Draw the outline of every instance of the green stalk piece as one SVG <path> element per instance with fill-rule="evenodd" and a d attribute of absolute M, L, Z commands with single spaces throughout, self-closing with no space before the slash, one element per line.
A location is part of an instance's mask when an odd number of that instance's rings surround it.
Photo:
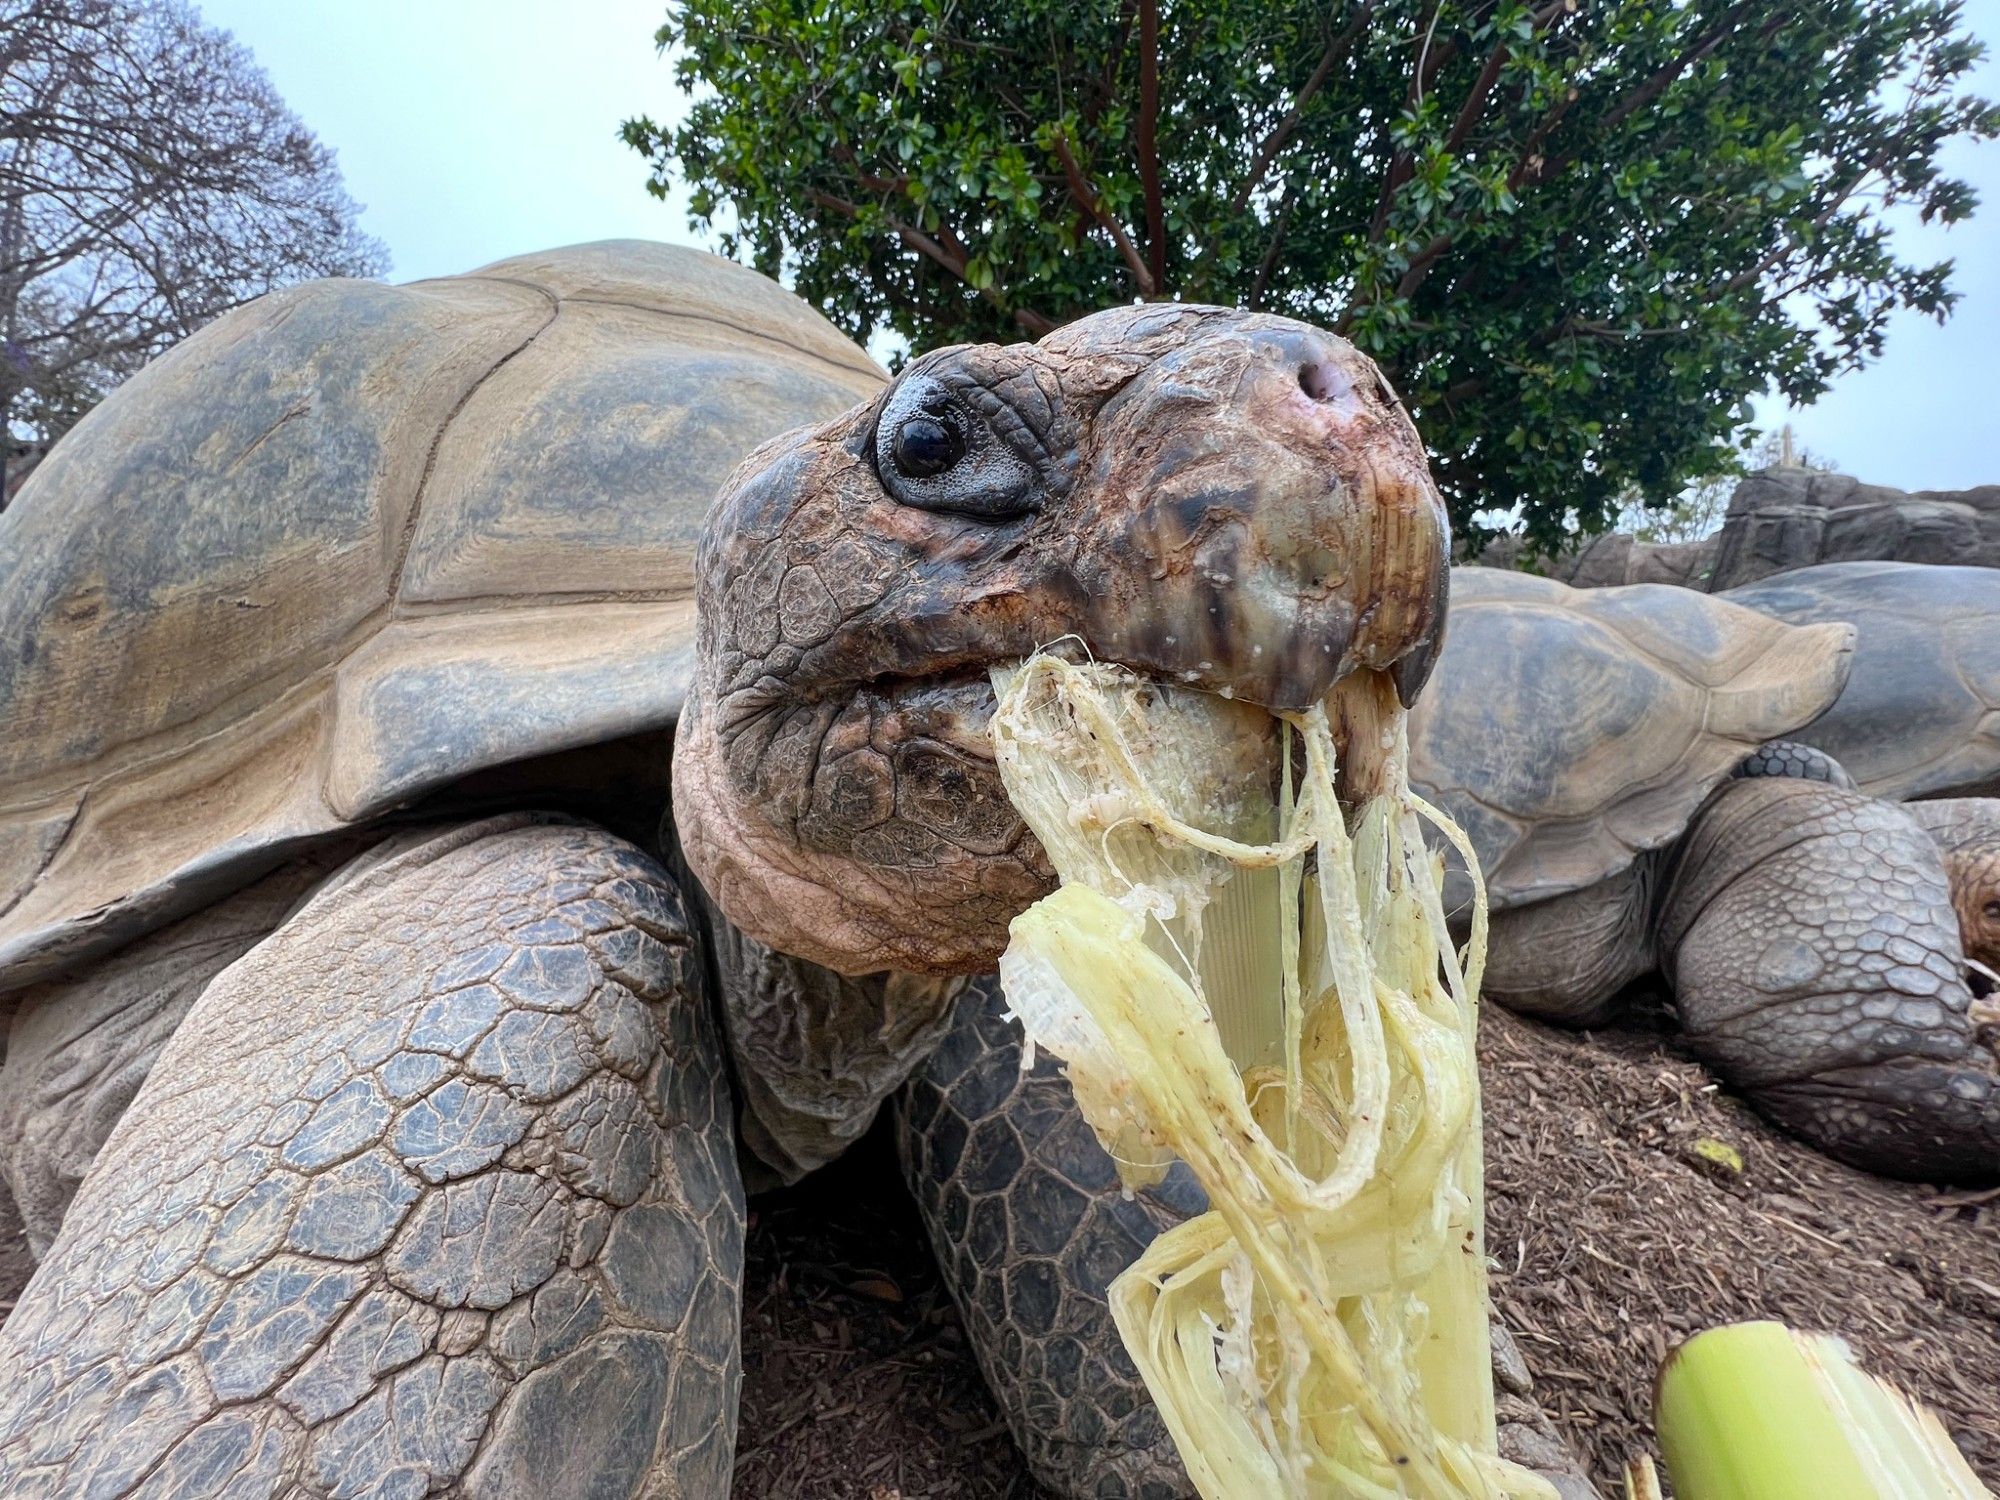
<path fill-rule="evenodd" d="M 1846 1344 L 1834 1336 L 1796 1332 L 1777 1322 L 1759 1321 L 1714 1328 L 1692 1338 L 1669 1357 L 1660 1375 L 1655 1424 L 1676 1500 L 1993 1500 L 1935 1415 L 1893 1386 L 1862 1371 Z"/>

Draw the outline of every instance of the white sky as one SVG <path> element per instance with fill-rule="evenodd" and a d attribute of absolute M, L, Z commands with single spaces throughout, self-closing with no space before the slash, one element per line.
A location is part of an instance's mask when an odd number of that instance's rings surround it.
<path fill-rule="evenodd" d="M 665 9 L 655 0 L 265 0 L 198 0 L 205 16 L 249 45 L 291 107 L 337 153 L 351 194 L 365 206 L 362 224 L 389 246 L 396 281 L 459 272 L 511 254 L 621 235 L 691 242 L 683 201 L 662 204 L 644 191 L 645 164 L 616 138 L 620 121 L 632 114 L 671 115 L 678 97 L 668 64 L 655 57 L 651 40 Z M 1817 406 L 1791 414 L 1772 401 L 1759 408 L 1767 425 L 1791 418 L 1804 445 L 1862 479 L 1909 488 L 1956 488 L 2000 480 L 2000 184 L 2000 143 L 1952 147 L 1946 167 L 1978 184 L 1986 205 L 1970 223 L 1950 232 L 1912 225 L 1904 231 L 1910 251 L 1956 257 L 1960 310 L 1943 328 L 1912 315 L 1894 321 L 1883 361 L 1843 380 Z M 1968 0 L 1971 28 L 2000 53 L 2000 0 Z M 1977 84 L 1990 97 L 2000 94 L 2000 59 L 1987 58 Z"/>

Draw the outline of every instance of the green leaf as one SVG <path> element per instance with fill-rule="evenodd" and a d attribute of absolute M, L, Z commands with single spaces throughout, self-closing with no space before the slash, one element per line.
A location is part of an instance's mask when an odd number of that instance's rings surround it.
<path fill-rule="evenodd" d="M 1263 0 L 1162 0 L 1158 139 L 1167 296 L 1239 303 L 1343 329 L 1410 398 L 1455 521 L 1511 509 L 1537 543 L 1560 544 L 1612 519 L 1633 491 L 1671 497 L 1730 458 L 1751 399 L 1768 391 L 1808 403 L 1841 371 L 1876 358 L 1898 311 L 1950 314 L 1952 269 L 1908 250 L 1880 214 L 1892 202 L 1947 223 L 1975 212 L 1972 188 L 1943 169 L 1948 145 L 2000 133 L 2000 110 L 1965 89 L 1980 52 L 1955 8 L 1923 0 L 1794 8 L 1776 31 L 1761 10 L 1602 0 L 1536 29 L 1534 5 L 1434 6 L 1426 0 L 1382 0 L 1254 182 L 1245 175 L 1354 7 L 1273 7 Z M 1020 338 L 1016 309 L 1058 321 L 1132 298 L 1135 277 L 1103 219 L 1150 252 L 1138 135 L 1138 41 L 1124 0 L 771 0 L 679 0 L 661 34 L 686 97 L 627 122 L 622 138 L 649 163 L 649 191 L 689 188 L 697 224 L 735 227 L 732 254 L 788 273 L 799 291 L 851 334 L 880 328 L 914 346 Z M 965 250 L 962 279 L 902 240 L 899 223 Z M 1465 104 L 1497 47 L 1501 80 L 1459 129 Z M 1619 107 L 1702 48 L 1643 109 Z"/>

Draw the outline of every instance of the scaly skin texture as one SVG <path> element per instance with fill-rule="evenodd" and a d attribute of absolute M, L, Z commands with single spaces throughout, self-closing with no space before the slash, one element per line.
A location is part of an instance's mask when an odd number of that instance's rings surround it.
<path fill-rule="evenodd" d="M 726 1493 L 733 1448 L 743 1219 L 720 1046 L 706 1001 L 704 964 L 671 877 L 637 849 L 590 827 L 515 815 L 437 835 L 333 882 L 298 915 L 215 981 L 196 1004 L 103 1152 L 0 1340 L 0 1492 L 12 1496 L 216 1495 L 419 1496 L 451 1485 L 473 1496 L 657 1496 L 707 1500 Z"/>
<path fill-rule="evenodd" d="M 1029 346 L 949 348 L 915 361 L 875 405 L 769 445 L 745 463 L 717 502 L 697 557 L 698 673 L 675 748 L 675 823 L 692 869 L 731 920 L 762 943 L 842 972 L 973 973 L 993 965 L 1012 916 L 1052 887 L 1054 875 L 1002 792 L 985 733 L 993 702 L 987 669 L 1065 637 L 1095 656 L 1274 707 L 1305 708 L 1355 665 L 1391 669 L 1408 697 L 1427 673 L 1447 583 L 1444 518 L 1414 430 L 1372 364 L 1342 340 L 1289 320 L 1218 309 L 1159 305 L 1098 313 Z"/>
<path fill-rule="evenodd" d="M 1902 807 L 1822 782 L 1742 778 L 1719 787 L 1689 829 L 1662 915 L 1661 942 L 1685 1032 L 1706 1062 L 1774 1119 L 1837 1157 L 1888 1175 L 1967 1181 L 1989 1180 L 2000 1172 L 2000 1061 L 1965 980 L 1956 915 L 1938 847 Z"/>
<path fill-rule="evenodd" d="M 1661 851 L 1647 851 L 1624 870 L 1581 891 L 1495 912 L 1490 919 L 1488 961 L 1480 989 L 1483 997 L 1514 1011 L 1569 1026 L 1584 1027 L 1598 1024 L 1616 1010 L 1616 998 L 1628 984 L 1657 967 L 1654 908 L 1660 884 Z"/>
<path fill-rule="evenodd" d="M 1854 779 L 1838 761 L 1822 750 L 1792 740 L 1771 740 L 1760 746 L 1741 763 L 1732 774 L 1739 779 L 1772 778 L 1816 781 L 1851 790 L 1856 789 Z"/>
<path fill-rule="evenodd" d="M 1656 928 L 1671 849 L 1643 852 L 1626 869 L 1581 890 L 1492 913 L 1488 956 L 1482 995 L 1516 1012 L 1578 1028 L 1599 1024 L 1616 1012 L 1620 992 L 1659 965 Z M 1851 789 L 1854 782 L 1842 766 L 1825 752 L 1790 740 L 1772 740 L 1756 748 L 1731 774 L 1738 779 L 1774 778 L 1813 781 Z"/>
<path fill-rule="evenodd" d="M 840 1155 L 872 1125 L 880 1107 L 940 1041 L 966 980 L 891 973 L 848 977 L 770 949 L 731 926 L 711 910 L 709 930 L 716 960 L 723 1026 L 738 1084 L 739 1125 L 752 1189 L 795 1181 Z"/>
<path fill-rule="evenodd" d="M 1614 1011 L 1621 989 L 1658 965 L 1674 988 L 1689 1038 L 1718 1072 L 1786 1126 L 1834 1155 L 1891 1175 L 1972 1182 L 2000 1177 L 2000 1007 L 1990 980 L 1965 962 L 2000 968 L 2000 800 L 1974 798 L 1901 804 L 1868 799 L 1838 762 L 1817 748 L 1779 739 L 1761 746 L 1699 810 L 1683 840 L 1584 890 L 1494 913 L 1484 994 L 1511 1009 L 1570 1025 L 1595 1025 Z"/>
<path fill-rule="evenodd" d="M 20 1208 L 30 1248 L 38 1258 L 45 1256 L 80 1182 L 183 1018 L 211 979 L 276 928 L 297 901 L 341 861 L 335 850 L 290 863 L 213 906 L 143 939 L 72 978 L 32 986 L 21 995 L 0 1073 L 0 1171 Z"/>
<path fill-rule="evenodd" d="M 977 980 L 959 1006 L 945 1041 L 914 1076 L 897 1108 L 898 1150 L 945 1277 L 996 1398 L 1037 1478 L 1057 1494 L 1103 1500 L 1175 1500 L 1193 1493 L 1155 1409 L 1116 1332 L 1105 1294 L 1110 1283 L 1157 1234 L 1208 1207 L 1204 1193 L 1183 1164 L 1174 1165 L 1160 1184 L 1127 1199 L 1111 1162 L 1084 1121 L 1057 1061 L 1045 1053 L 1023 1072 L 1019 1028 L 1005 1017 L 1005 1001 L 996 978 Z M 1544 1473 L 1564 1500 L 1599 1500 L 1532 1396 L 1532 1380 L 1518 1349 L 1497 1318 L 1492 1326 L 1501 1454 Z"/>
<path fill-rule="evenodd" d="M 1162 1421 L 1117 1334 L 1105 1299 L 1108 1286 L 1161 1231 L 1207 1208 L 1205 1195 L 1182 1163 L 1148 1191 L 1125 1199 L 1112 1164 L 1083 1119 L 1054 1058 L 1044 1054 L 1024 1073 L 1019 1026 L 1006 1018 L 997 978 L 975 980 L 945 1041 L 915 1075 L 897 1105 L 898 1150 L 934 1249 L 990 1387 L 1036 1477 L 1058 1493 L 1114 1500 L 1173 1500 L 1193 1494 Z"/>

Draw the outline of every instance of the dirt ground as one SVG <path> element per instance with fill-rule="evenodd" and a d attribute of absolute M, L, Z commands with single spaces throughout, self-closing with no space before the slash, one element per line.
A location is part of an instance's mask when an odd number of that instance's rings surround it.
<path fill-rule="evenodd" d="M 1649 1416 L 1653 1375 L 1668 1349 L 1702 1327 L 1760 1317 L 1837 1333 L 1849 1340 L 1872 1372 L 1887 1375 L 1939 1413 L 1989 1487 L 2000 1483 L 2000 1190 L 1967 1192 L 1888 1182 L 1835 1164 L 1769 1127 L 1676 1052 L 1669 1036 L 1633 1031 L 1583 1038 L 1548 1030 L 1491 1008 L 1482 1021 L 1482 1057 L 1487 1109 L 1489 1243 L 1496 1300 L 1534 1372 L 1538 1397 L 1605 1486 L 1628 1454 L 1653 1447 Z M 1712 1169 L 1692 1148 L 1705 1138 L 1735 1147 L 1745 1163 L 1740 1178 Z"/>
<path fill-rule="evenodd" d="M 1626 1455 L 1652 1447 L 1649 1388 L 1660 1358 L 1685 1335 L 1715 1323 L 1765 1316 L 1844 1334 L 1868 1363 L 1938 1410 L 1986 1482 L 2000 1488 L 2000 1192 L 1952 1192 L 1880 1181 L 1835 1165 L 1770 1130 L 1677 1053 L 1669 1036 L 1641 1029 L 1582 1038 L 1556 1033 L 1492 1010 L 1482 1033 L 1488 1130 L 1489 1232 L 1497 1304 L 1532 1366 L 1540 1399 L 1607 1488 Z M 746 1292 L 745 1375 L 736 1493 L 748 1500 L 1029 1500 L 1037 1494 L 988 1399 L 880 1130 L 852 1156 L 798 1188 L 754 1200 Z M 0 1311 L 10 1306 L 27 1261 L 10 1219 L 0 1218 Z M 1740 1177 L 1709 1167 L 1693 1148 L 1703 1138 L 1732 1145 L 1745 1161 Z"/>
<path fill-rule="evenodd" d="M 1492 1010 L 1483 1018 L 1482 1053 L 1488 1140 L 1489 1243 L 1496 1301 L 1533 1371 L 1539 1398 L 1609 1495 L 1628 1455 L 1652 1450 L 1651 1385 L 1661 1359 L 1682 1338 L 1713 1324 L 1765 1317 L 1845 1335 L 1871 1370 L 1888 1375 L 1939 1412 L 1989 1487 L 2000 1479 L 2000 1191 L 1969 1193 L 1887 1182 L 1837 1165 L 1771 1129 L 1677 1052 L 1669 1034 L 1644 1028 L 1579 1038 Z M 798 1189 L 762 1200 L 752 1237 L 739 1495 L 757 1500 L 899 1500 L 1036 1496 L 988 1401 L 882 1140 L 872 1137 L 864 1152 Z M 1745 1162 L 1740 1178 L 1720 1174 L 1692 1149 L 1702 1139 L 1730 1144 Z"/>

